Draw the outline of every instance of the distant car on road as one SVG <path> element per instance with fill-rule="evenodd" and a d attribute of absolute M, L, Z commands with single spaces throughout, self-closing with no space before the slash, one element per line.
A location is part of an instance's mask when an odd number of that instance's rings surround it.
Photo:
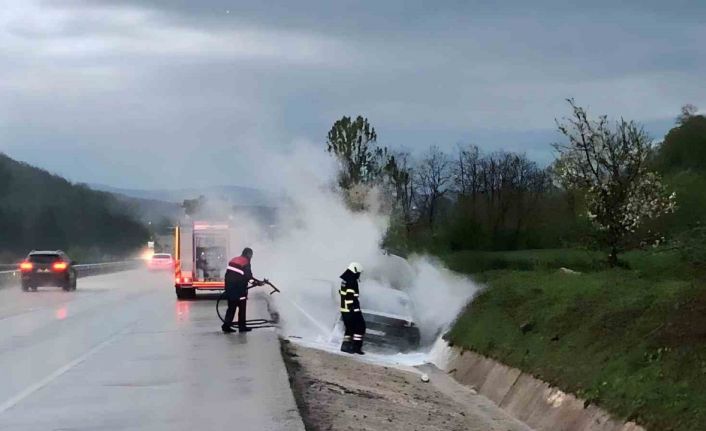
<path fill-rule="evenodd" d="M 152 257 L 147 263 L 148 269 L 153 270 L 174 270 L 174 261 L 171 254 L 167 253 L 155 253 Z"/>
<path fill-rule="evenodd" d="M 74 266 L 76 262 L 71 260 L 64 252 L 60 250 L 54 251 L 32 251 L 20 265 L 21 279 L 21 286 L 23 291 L 35 290 L 39 287 L 48 286 L 56 286 L 61 288 L 66 291 L 76 290 L 77 281 L 77 272 Z"/>

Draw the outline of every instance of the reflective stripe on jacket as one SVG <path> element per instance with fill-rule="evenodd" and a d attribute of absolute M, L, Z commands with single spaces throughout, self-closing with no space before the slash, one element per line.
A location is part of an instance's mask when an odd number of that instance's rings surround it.
<path fill-rule="evenodd" d="M 224 278 L 225 284 L 226 297 L 232 300 L 236 300 L 247 296 L 248 290 L 248 284 L 253 277 L 249 259 L 243 256 L 239 256 L 230 260 L 227 267 Z"/>
<path fill-rule="evenodd" d="M 342 279 L 339 291 L 340 297 L 340 311 L 343 313 L 356 312 L 360 312 L 359 294 L 358 275 L 347 269 L 340 277 Z"/>

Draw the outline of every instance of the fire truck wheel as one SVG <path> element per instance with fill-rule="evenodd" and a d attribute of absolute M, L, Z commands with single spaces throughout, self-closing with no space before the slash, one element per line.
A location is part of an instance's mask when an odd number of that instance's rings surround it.
<path fill-rule="evenodd" d="M 177 298 L 181 300 L 186 299 L 192 299 L 196 297 L 195 289 L 191 288 L 176 288 L 176 294 Z"/>

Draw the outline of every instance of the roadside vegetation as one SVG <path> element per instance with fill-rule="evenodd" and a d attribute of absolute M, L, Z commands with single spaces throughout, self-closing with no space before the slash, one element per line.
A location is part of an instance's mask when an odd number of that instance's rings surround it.
<path fill-rule="evenodd" d="M 600 268 L 600 262 L 578 250 L 543 251 L 514 253 L 490 253 L 471 268 L 459 266 L 455 269 L 471 269 L 476 280 L 490 286 L 474 300 L 460 317 L 447 337 L 452 344 L 472 350 L 524 371 L 613 412 L 616 416 L 637 421 L 651 430 L 706 430 L 706 316 L 706 281 L 675 252 L 632 252 L 627 255 L 625 268 Z M 479 253 L 472 257 L 447 256 L 450 266 L 483 255 Z M 582 273 L 570 273 L 560 268 L 579 268 Z"/>
<path fill-rule="evenodd" d="M 83 185 L 73 184 L 64 179 L 48 172 L 14 160 L 0 153 L 0 262 L 5 263 L 16 261 L 33 249 L 64 249 L 73 258 L 86 263 L 128 256 L 147 242 L 149 231 L 139 222 L 109 193 L 95 191 Z"/>
<path fill-rule="evenodd" d="M 652 430 L 706 430 L 706 271 L 706 119 L 692 106 L 686 105 L 662 143 L 656 144 L 637 123 L 622 120 L 612 123 L 605 117 L 592 118 L 570 99 L 570 115 L 556 123 L 565 140 L 553 144 L 558 158 L 545 168 L 521 154 L 502 152 L 485 153 L 476 145 L 460 145 L 454 153 L 446 153 L 433 146 L 421 157 L 374 146 L 378 134 L 361 134 L 369 139 L 349 138 L 349 145 L 328 147 L 346 171 L 348 157 L 369 154 L 374 163 L 376 175 L 360 183 L 381 192 L 393 216 L 384 246 L 397 253 L 426 252 L 439 256 L 452 270 L 469 274 L 487 287 L 466 309 L 447 336 L 450 343 L 481 353 L 534 375 L 626 419 L 634 420 Z M 340 184 L 355 210 L 372 210 L 358 184 Z M 359 119 L 370 130 L 367 119 Z"/>

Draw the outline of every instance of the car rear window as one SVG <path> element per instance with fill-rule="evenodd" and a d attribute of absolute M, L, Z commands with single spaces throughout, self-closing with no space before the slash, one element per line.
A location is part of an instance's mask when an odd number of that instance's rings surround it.
<path fill-rule="evenodd" d="M 59 255 L 55 254 L 33 254 L 35 255 L 30 255 L 28 260 L 31 262 L 35 263 L 39 263 L 43 264 L 47 263 L 51 263 L 61 259 Z"/>
<path fill-rule="evenodd" d="M 153 259 L 171 259 L 171 255 L 169 254 L 155 254 L 154 256 L 153 254 Z"/>

